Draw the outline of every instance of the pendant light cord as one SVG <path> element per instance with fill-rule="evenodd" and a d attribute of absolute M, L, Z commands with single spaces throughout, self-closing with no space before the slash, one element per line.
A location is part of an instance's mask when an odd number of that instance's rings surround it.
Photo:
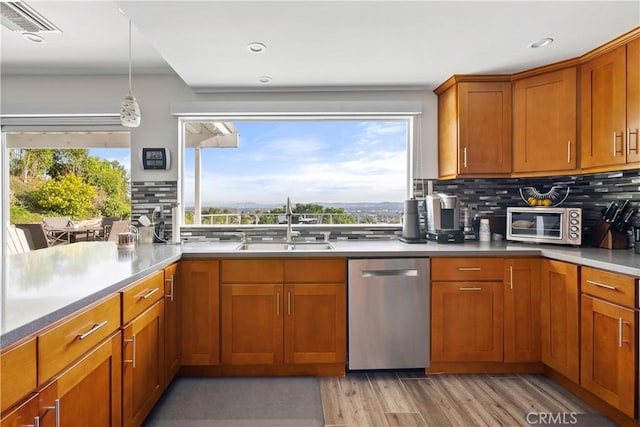
<path fill-rule="evenodd" d="M 132 63 L 131 54 L 131 21 L 129 18 L 129 95 L 131 95 L 131 80 L 132 66 L 131 61 Z"/>

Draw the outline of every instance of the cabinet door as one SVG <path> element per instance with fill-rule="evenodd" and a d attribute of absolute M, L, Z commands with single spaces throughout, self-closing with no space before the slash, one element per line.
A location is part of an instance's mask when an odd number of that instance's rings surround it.
<path fill-rule="evenodd" d="M 503 283 L 471 282 L 433 282 L 432 287 L 432 302 L 431 359 L 435 362 L 466 362 L 503 361 Z"/>
<path fill-rule="evenodd" d="M 542 359 L 544 363 L 576 383 L 579 381 L 579 329 L 578 274 L 578 266 L 558 261 L 541 260 L 541 317 Z"/>
<path fill-rule="evenodd" d="M 124 327 L 123 338 L 124 343 L 123 350 L 124 359 L 123 374 L 123 417 L 125 426 L 139 426 L 151 410 L 163 392 L 164 378 L 164 300 L 160 300 Z"/>
<path fill-rule="evenodd" d="M 581 73 L 581 142 L 581 164 L 583 168 L 617 165 L 626 163 L 625 131 L 626 113 L 626 47 L 622 46 L 584 64 Z"/>
<path fill-rule="evenodd" d="M 640 162 L 640 136 L 639 132 L 640 124 L 640 37 L 627 44 L 627 113 L 627 162 Z"/>
<path fill-rule="evenodd" d="M 39 417 L 39 408 L 38 403 L 39 399 L 39 395 L 33 394 L 29 399 L 5 415 L 0 420 L 0 427 L 38 427 L 40 422 Z"/>
<path fill-rule="evenodd" d="M 37 384 L 36 364 L 37 360 L 36 347 L 36 339 L 32 338 L 27 341 L 8 350 L 3 352 L 0 356 L 0 412 L 3 412 L 26 397 L 31 393 L 35 392 Z"/>
<path fill-rule="evenodd" d="M 636 320 L 634 311 L 582 294 L 581 301 L 581 385 L 630 417 L 635 417 L 636 344 L 635 329 Z"/>
<path fill-rule="evenodd" d="M 576 137 L 577 115 L 576 95 L 577 97 L 576 67 L 547 73 L 519 80 L 514 83 L 514 112 L 513 165 L 514 172 L 536 172 L 572 170 L 577 168 L 577 141 Z"/>
<path fill-rule="evenodd" d="M 454 85 L 438 96 L 438 176 L 441 178 L 448 178 L 456 176 L 459 172 L 458 167 L 458 127 L 457 86 Z"/>
<path fill-rule="evenodd" d="M 505 259 L 504 316 L 504 362 L 538 362 L 541 358 L 540 329 L 540 260 L 536 258 L 525 258 L 521 259 Z"/>
<path fill-rule="evenodd" d="M 303 364 L 326 363 L 344 363 L 346 359 L 346 295 L 344 283 L 340 284 L 317 284 L 302 284 L 286 285 L 284 289 L 285 301 L 285 327 L 284 338 L 285 348 L 284 359 L 285 363 Z"/>
<path fill-rule="evenodd" d="M 507 174 L 511 172 L 511 158 L 512 134 L 511 130 L 512 112 L 512 97 L 511 84 L 507 82 L 464 82 L 459 83 L 458 94 L 459 145 L 458 162 L 460 174 L 475 174 L 480 173 L 492 175 L 499 174 Z"/>
<path fill-rule="evenodd" d="M 178 269 L 179 265 L 176 263 L 164 269 L 165 277 L 165 295 L 164 314 L 165 336 L 165 388 L 168 386 L 180 368 L 180 304 L 180 295 L 181 291 L 180 282 L 180 277 Z"/>
<path fill-rule="evenodd" d="M 181 288 L 181 357 L 183 365 L 216 365 L 220 363 L 220 347 L 219 260 L 188 260 L 180 262 L 181 278 L 180 282 Z"/>
<path fill-rule="evenodd" d="M 283 321 L 285 308 L 283 302 L 283 284 L 223 284 L 221 291 L 221 343 L 222 363 L 235 365 L 268 364 L 283 363 Z"/>
<path fill-rule="evenodd" d="M 113 337 L 108 339 L 93 349 L 80 360 L 57 377 L 39 393 L 40 426 L 45 427 L 52 426 L 86 426 L 105 427 L 122 425 L 122 407 L 121 346 L 122 336 L 118 331 Z"/>

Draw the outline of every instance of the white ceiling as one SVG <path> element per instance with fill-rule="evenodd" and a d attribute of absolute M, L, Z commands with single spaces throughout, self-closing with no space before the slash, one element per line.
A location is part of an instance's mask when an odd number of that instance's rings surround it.
<path fill-rule="evenodd" d="M 63 30 L 62 34 L 45 34 L 47 43 L 35 44 L 2 27 L 1 70 L 3 74 L 123 74 L 128 71 L 127 18 L 118 11 L 119 6 L 133 21 L 133 74 L 175 72 L 195 91 L 304 90 L 398 88 L 434 88 L 452 74 L 490 73 L 510 73 L 581 55 L 595 47 L 640 25 L 640 1 L 419 1 L 194 1 L 33 1 L 26 2 Z M 556 42 L 542 49 L 528 49 L 527 44 L 542 37 L 552 37 Z M 247 43 L 260 41 L 268 47 L 264 53 L 254 54 L 247 52 Z M 258 77 L 267 75 L 273 78 L 270 85 L 259 84 Z"/>

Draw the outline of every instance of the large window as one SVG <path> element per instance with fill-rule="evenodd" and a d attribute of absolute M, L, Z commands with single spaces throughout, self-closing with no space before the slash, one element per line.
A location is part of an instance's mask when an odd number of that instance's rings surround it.
<path fill-rule="evenodd" d="M 354 119 L 336 118 L 276 118 L 232 120 L 220 119 L 182 119 L 185 150 L 183 172 L 183 203 L 185 210 L 184 223 L 189 224 L 238 225 L 243 224 L 273 224 L 283 222 L 285 200 L 290 197 L 296 220 L 300 223 L 313 224 L 400 224 L 403 202 L 407 195 L 410 140 L 412 121 L 409 117 L 359 117 Z"/>

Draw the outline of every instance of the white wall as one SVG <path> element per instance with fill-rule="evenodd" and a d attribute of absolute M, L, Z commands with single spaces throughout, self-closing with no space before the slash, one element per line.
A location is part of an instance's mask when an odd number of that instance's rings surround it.
<path fill-rule="evenodd" d="M 418 178 L 437 178 L 437 97 L 430 91 L 388 91 L 312 92 L 283 92 L 194 94 L 177 75 L 134 75 L 132 88 L 141 108 L 142 120 L 139 128 L 132 129 L 131 138 L 132 160 L 131 175 L 132 181 L 157 180 L 178 180 L 178 164 L 174 161 L 169 171 L 144 171 L 139 165 L 139 152 L 142 147 L 169 147 L 173 159 L 179 160 L 177 120 L 169 114 L 171 102 L 204 101 L 323 101 L 329 100 L 360 101 L 418 101 L 422 103 L 423 112 L 420 123 L 421 135 L 417 138 L 422 147 L 415 149 L 414 176 Z M 5 114 L 55 114 L 118 113 L 121 101 L 127 91 L 128 85 L 127 76 L 3 76 L 1 80 L 2 95 L 0 113 Z"/>

